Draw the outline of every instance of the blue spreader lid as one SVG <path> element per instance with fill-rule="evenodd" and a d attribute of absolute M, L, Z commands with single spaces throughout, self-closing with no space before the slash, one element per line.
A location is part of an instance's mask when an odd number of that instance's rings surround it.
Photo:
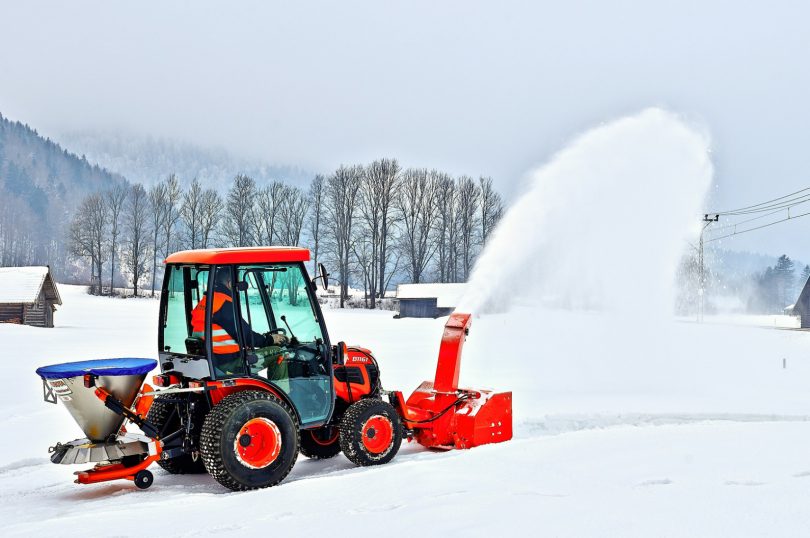
<path fill-rule="evenodd" d="M 146 374 L 157 366 L 157 361 L 152 359 L 138 358 L 110 358 L 104 359 L 63 363 L 37 368 L 36 373 L 44 379 L 57 379 L 75 377 L 90 373 L 100 376 L 142 375 Z"/>

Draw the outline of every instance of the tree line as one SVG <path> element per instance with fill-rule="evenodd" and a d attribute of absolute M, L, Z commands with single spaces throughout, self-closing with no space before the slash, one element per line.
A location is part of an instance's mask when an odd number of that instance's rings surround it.
<path fill-rule="evenodd" d="M 260 185 L 250 176 L 238 174 L 224 193 L 203 186 L 195 179 L 184 189 L 174 173 L 147 189 L 142 185 L 121 186 L 85 196 L 74 213 L 69 226 L 69 249 L 72 257 L 89 261 L 92 293 L 114 293 L 117 274 L 121 274 L 136 296 L 147 287 L 154 295 L 162 269 L 162 260 L 175 250 L 233 246 L 300 245 L 311 249 L 313 268 L 323 261 L 330 267 L 338 285 L 340 306 L 344 307 L 350 286 L 364 290 L 364 305 L 374 309 L 391 285 L 401 282 L 466 282 L 474 262 L 504 211 L 503 199 L 490 178 L 455 177 L 440 171 L 421 168 L 402 169 L 396 159 L 379 159 L 367 165 L 343 165 L 329 175 L 316 175 L 306 189 L 279 180 Z"/>

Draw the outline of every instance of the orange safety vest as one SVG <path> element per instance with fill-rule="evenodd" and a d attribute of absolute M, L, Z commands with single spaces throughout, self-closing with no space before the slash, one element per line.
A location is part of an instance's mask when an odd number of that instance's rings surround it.
<path fill-rule="evenodd" d="M 238 353 L 240 350 L 238 343 L 219 325 L 212 322 L 211 328 L 212 340 L 212 349 L 215 354 L 227 354 Z M 205 319 L 206 299 L 205 295 L 198 303 L 192 312 L 191 320 L 192 330 L 192 336 L 202 339 L 205 339 Z M 231 303 L 227 306 L 232 308 L 232 298 L 227 294 L 220 292 L 214 292 L 213 297 L 212 316 L 222 308 L 227 303 Z"/>

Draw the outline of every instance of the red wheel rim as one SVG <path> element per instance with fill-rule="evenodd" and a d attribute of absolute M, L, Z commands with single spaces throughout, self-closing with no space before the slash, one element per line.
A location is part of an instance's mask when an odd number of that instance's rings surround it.
<path fill-rule="evenodd" d="M 374 454 L 380 454 L 386 452 L 392 444 L 394 434 L 393 425 L 390 419 L 381 415 L 374 415 L 367 420 L 363 426 L 362 435 L 362 441 L 363 445 L 368 452 Z"/>
<path fill-rule="evenodd" d="M 310 434 L 313 441 L 317 444 L 323 446 L 328 446 L 336 442 L 339 436 L 339 430 L 335 427 L 328 427 L 328 428 L 316 430 L 310 430 Z"/>
<path fill-rule="evenodd" d="M 281 450 L 282 442 L 280 430 L 274 422 L 264 417 L 258 417 L 250 420 L 243 425 L 236 437 L 234 444 L 234 450 L 240 463 L 250 468 L 259 469 L 266 467 L 275 461 Z"/>

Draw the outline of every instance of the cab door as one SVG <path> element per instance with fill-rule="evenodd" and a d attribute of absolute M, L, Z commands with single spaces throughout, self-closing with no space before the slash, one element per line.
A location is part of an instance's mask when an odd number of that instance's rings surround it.
<path fill-rule="evenodd" d="M 313 307 L 308 279 L 297 264 L 279 264 L 268 266 L 244 266 L 237 269 L 240 314 L 251 330 L 243 330 L 242 339 L 251 375 L 268 380 L 288 395 L 298 411 L 303 427 L 329 419 L 333 404 L 331 365 L 318 314 Z M 274 345 L 267 334 L 283 335 L 288 340 L 280 345 Z"/>

